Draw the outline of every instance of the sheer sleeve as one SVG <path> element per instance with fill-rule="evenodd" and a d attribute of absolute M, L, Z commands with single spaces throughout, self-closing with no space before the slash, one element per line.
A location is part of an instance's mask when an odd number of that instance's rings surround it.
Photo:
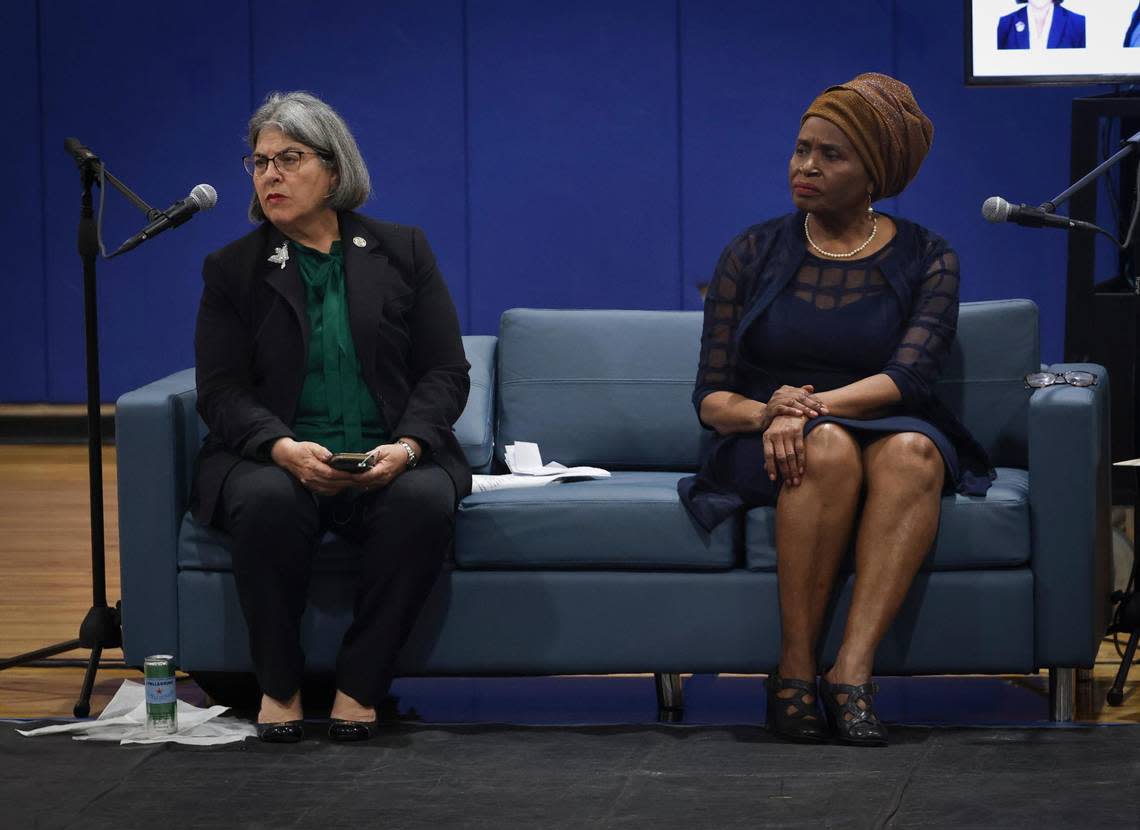
<path fill-rule="evenodd" d="M 743 261 L 750 251 L 754 253 L 756 241 L 746 234 L 729 245 L 722 254 L 706 293 L 700 355 L 693 402 L 699 414 L 701 403 L 708 394 L 717 391 L 737 391 L 737 361 L 734 344 L 736 330 L 742 317 L 745 300 L 744 270 Z"/>
<path fill-rule="evenodd" d="M 916 296 L 905 332 L 883 372 L 891 378 L 899 389 L 904 403 L 921 401 L 930 395 L 955 336 L 959 309 L 959 262 L 956 252 L 946 247 L 934 252 Z"/>

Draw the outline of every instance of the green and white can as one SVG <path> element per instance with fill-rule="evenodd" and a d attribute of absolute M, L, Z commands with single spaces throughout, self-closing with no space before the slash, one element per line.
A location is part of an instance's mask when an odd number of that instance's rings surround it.
<path fill-rule="evenodd" d="M 177 700 L 175 692 L 175 677 L 174 658 L 170 655 L 153 655 L 145 658 L 144 665 L 146 712 L 146 726 L 149 734 L 171 734 L 177 732 Z"/>

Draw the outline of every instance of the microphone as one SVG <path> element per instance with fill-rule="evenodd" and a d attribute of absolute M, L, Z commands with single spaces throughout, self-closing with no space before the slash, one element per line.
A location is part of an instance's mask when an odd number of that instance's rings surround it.
<path fill-rule="evenodd" d="M 1095 225 L 1055 214 L 1025 204 L 1015 205 L 998 196 L 992 196 L 983 203 L 981 213 L 986 220 L 994 223 L 1011 222 L 1024 227 L 1050 227 L 1068 229 L 1099 230 Z"/>
<path fill-rule="evenodd" d="M 101 160 L 90 149 L 80 143 L 79 139 L 72 137 L 67 137 L 64 142 L 64 148 L 74 159 L 80 168 L 89 163 L 97 163 Z"/>
<path fill-rule="evenodd" d="M 125 242 L 112 256 L 130 251 L 152 237 L 187 222 L 196 212 L 214 207 L 217 201 L 217 194 L 215 188 L 208 184 L 203 183 L 195 186 L 188 197 L 173 204 L 137 234 Z"/>

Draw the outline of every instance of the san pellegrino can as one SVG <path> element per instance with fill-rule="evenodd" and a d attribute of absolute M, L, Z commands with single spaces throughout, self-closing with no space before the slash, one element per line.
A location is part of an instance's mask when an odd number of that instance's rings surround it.
<path fill-rule="evenodd" d="M 177 732 L 177 701 L 175 691 L 175 675 L 174 660 L 171 655 L 153 655 L 145 658 L 144 665 L 146 712 L 146 726 L 149 734 L 170 734 Z"/>

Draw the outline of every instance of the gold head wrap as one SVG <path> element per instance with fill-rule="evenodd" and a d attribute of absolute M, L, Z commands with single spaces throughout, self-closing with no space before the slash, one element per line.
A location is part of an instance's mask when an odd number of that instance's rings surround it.
<path fill-rule="evenodd" d="M 933 135 L 933 125 L 918 105 L 908 85 L 889 76 L 878 73 L 863 73 L 847 83 L 828 88 L 814 100 L 800 121 L 815 116 L 831 121 L 849 138 L 871 177 L 874 186 L 873 199 L 888 198 L 901 192 L 915 176 L 930 148 Z"/>

